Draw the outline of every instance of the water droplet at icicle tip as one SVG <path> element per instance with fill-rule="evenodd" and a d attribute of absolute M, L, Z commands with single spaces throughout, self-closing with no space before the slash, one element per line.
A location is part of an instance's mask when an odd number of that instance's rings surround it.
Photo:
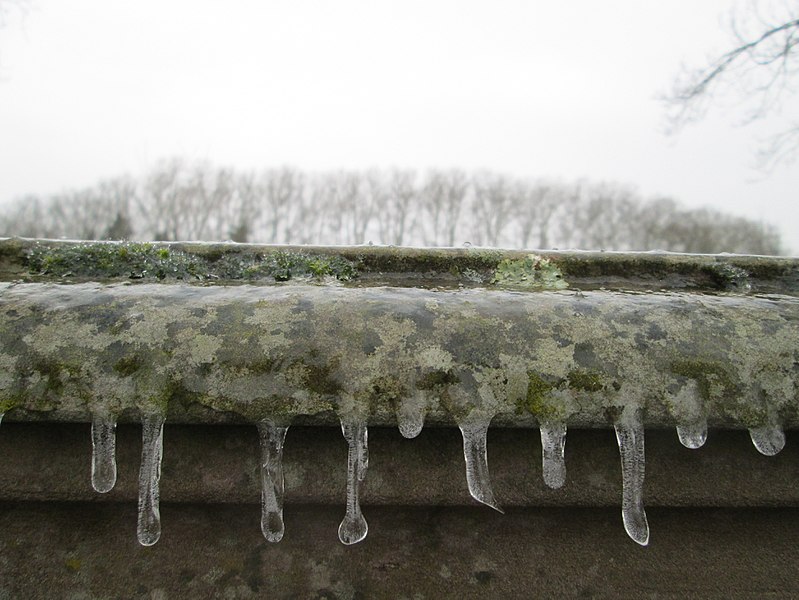
<path fill-rule="evenodd" d="M 266 540 L 270 542 L 279 542 L 283 537 L 285 528 L 283 518 L 284 480 L 282 460 L 284 442 L 288 427 L 277 426 L 268 422 L 260 422 L 258 426 L 261 450 L 261 530 Z"/>
<path fill-rule="evenodd" d="M 91 479 L 94 490 L 100 493 L 106 493 L 112 490 L 117 478 L 117 469 L 115 453 L 116 429 L 116 419 L 108 415 L 94 414 L 91 422 L 92 452 Z"/>
<path fill-rule="evenodd" d="M 545 484 L 552 489 L 557 489 L 563 486 L 566 480 L 565 447 L 567 428 L 565 423 L 549 423 L 540 425 L 540 432 L 542 448 L 542 473 Z"/>
<path fill-rule="evenodd" d="M 340 541 L 348 546 L 364 540 L 368 532 L 368 525 L 361 511 L 359 499 L 360 485 L 364 479 L 368 462 L 367 427 L 364 421 L 349 421 L 341 420 L 342 432 L 348 444 L 346 514 L 339 527 L 338 533 Z"/>
<path fill-rule="evenodd" d="M 142 448 L 139 478 L 139 491 L 137 534 L 140 544 L 147 546 L 153 545 L 159 540 L 161 533 L 160 508 L 160 494 L 159 487 L 163 449 L 163 435 L 164 415 L 145 415 L 142 420 Z"/>
<path fill-rule="evenodd" d="M 697 449 L 701 447 L 705 444 L 707 437 L 707 423 L 706 419 L 701 419 L 690 423 L 677 425 L 676 429 L 680 443 L 687 448 L 692 449 Z"/>
<path fill-rule="evenodd" d="M 490 481 L 487 459 L 487 432 L 490 421 L 489 419 L 458 425 L 462 433 L 467 482 L 470 494 L 476 500 L 504 514 L 495 498 Z"/>
<path fill-rule="evenodd" d="M 761 427 L 749 429 L 750 437 L 755 448 L 762 454 L 766 456 L 773 456 L 779 453 L 783 448 L 785 444 L 785 436 L 782 428 L 778 425 L 769 425 Z"/>
<path fill-rule="evenodd" d="M 643 503 L 643 489 L 645 468 L 644 428 L 639 416 L 637 415 L 624 422 L 620 422 L 615 425 L 615 430 L 620 453 L 622 473 L 622 514 L 625 530 L 631 539 L 643 546 L 649 545 L 649 527 Z"/>
<path fill-rule="evenodd" d="M 407 439 L 412 439 L 418 436 L 421 432 L 423 428 L 425 416 L 425 411 L 421 407 L 413 405 L 417 403 L 410 401 L 405 401 L 397 409 L 398 428 L 402 436 Z"/>

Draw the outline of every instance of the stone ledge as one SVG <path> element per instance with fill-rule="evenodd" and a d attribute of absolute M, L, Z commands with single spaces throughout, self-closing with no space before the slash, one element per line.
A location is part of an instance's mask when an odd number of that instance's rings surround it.
<path fill-rule="evenodd" d="M 488 423 L 523 426 L 557 422 L 579 427 L 611 426 L 622 418 L 635 418 L 650 426 L 736 426 L 750 429 L 799 426 L 799 298 L 730 295 L 543 292 L 529 293 L 480 290 L 441 291 L 393 288 L 347 288 L 307 285 L 211 287 L 168 285 L 0 283 L 0 411 L 20 419 L 42 412 L 48 419 L 89 421 L 96 414 L 122 419 L 164 412 L 172 422 L 272 421 L 287 424 L 297 417 L 332 425 L 343 417 L 379 425 L 398 424 L 417 433 L 425 421 L 439 424 Z"/>
<path fill-rule="evenodd" d="M 673 291 L 749 293 L 799 295 L 799 258 L 734 255 L 696 255 L 662 252 L 602 252 L 535 250 L 507 250 L 488 248 L 410 248 L 387 246 L 284 246 L 249 244 L 189 242 L 102 242 L 0 238 L 0 281 L 52 281 L 65 282 L 125 280 L 226 284 L 248 282 L 267 284 L 288 280 L 315 281 L 332 278 L 353 285 L 376 285 L 426 287 L 482 287 L 529 290 L 570 288 L 576 290 L 612 289 L 642 291 Z"/>
<path fill-rule="evenodd" d="M 512 252 L 486 249 L 302 248 L 183 244 L 128 244 L 0 240 L 0 413 L 12 420 L 91 421 L 92 485 L 97 492 L 111 493 L 117 480 L 116 423 L 142 419 L 142 440 L 138 487 L 138 539 L 149 547 L 162 535 L 159 505 L 164 421 L 256 423 L 260 440 L 261 530 L 270 543 L 282 540 L 284 487 L 299 470 L 283 472 L 283 447 L 291 424 L 339 425 L 347 445 L 346 512 L 338 536 L 346 546 L 365 540 L 368 528 L 359 499 L 369 463 L 367 428 L 396 424 L 404 437 L 418 437 L 425 425 L 458 425 L 469 493 L 476 500 L 502 512 L 487 472 L 488 425 L 540 427 L 542 478 L 555 493 L 531 493 L 536 503 L 561 495 L 559 502 L 601 503 L 611 487 L 618 497 L 618 477 L 596 483 L 610 471 L 604 463 L 575 469 L 586 478 L 588 497 L 568 488 L 563 448 L 569 427 L 614 427 L 621 460 L 622 523 L 637 544 L 649 544 L 649 529 L 644 508 L 644 427 L 676 427 L 681 444 L 694 449 L 705 444 L 708 425 L 747 429 L 758 452 L 772 457 L 785 446 L 783 427 L 799 427 L 799 260 L 755 257 Z M 173 498 L 239 499 L 252 491 L 248 482 L 189 486 Z M 794 503 L 793 491 L 779 485 L 781 459 L 776 460 L 771 490 L 724 497 L 724 502 Z M 383 477 L 378 470 L 370 502 L 395 503 L 402 471 Z M 452 489 L 446 486 L 414 496 L 416 502 L 453 503 Z M 452 438 L 453 431 L 439 429 L 433 443 Z M 719 462 L 729 462 L 739 451 L 726 447 Z M 711 503 L 720 499 L 701 493 L 693 499 Z M 662 500 L 679 504 L 681 495 L 663 494 Z M 752 462 L 745 473 L 760 476 L 762 470 Z M 320 484 L 307 498 L 330 493 Z M 511 470 L 497 478 L 525 479 Z M 590 452 L 592 460 L 603 455 L 598 444 Z M 518 440 L 508 447 L 518 457 Z"/>

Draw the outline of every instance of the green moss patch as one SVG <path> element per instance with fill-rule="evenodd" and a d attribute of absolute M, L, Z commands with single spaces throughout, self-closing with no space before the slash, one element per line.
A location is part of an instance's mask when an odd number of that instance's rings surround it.
<path fill-rule="evenodd" d="M 572 389 L 589 392 L 598 392 L 604 389 L 604 382 L 601 374 L 597 371 L 582 369 L 576 369 L 569 372 L 567 376 L 568 385 Z"/>
<path fill-rule="evenodd" d="M 450 371 L 437 370 L 426 373 L 417 379 L 416 384 L 416 388 L 420 390 L 439 390 L 447 386 L 458 383 L 458 378 Z"/>
<path fill-rule="evenodd" d="M 513 287 L 544 290 L 551 290 L 566 289 L 568 285 L 558 267 L 548 259 L 531 254 L 521 259 L 505 259 L 499 262 L 492 280 L 492 284 L 502 287 Z"/>
<path fill-rule="evenodd" d="M 672 362 L 669 369 L 676 375 L 696 380 L 700 396 L 706 402 L 715 397 L 730 397 L 734 396 L 736 388 L 731 376 L 722 365 L 709 361 L 680 359 Z"/>
<path fill-rule="evenodd" d="M 353 262 L 339 256 L 318 255 L 291 251 L 276 251 L 263 254 L 220 253 L 194 254 L 159 244 L 126 242 L 122 243 L 99 242 L 70 245 L 37 245 L 28 251 L 27 266 L 30 274 L 63 278 L 88 279 L 110 279 L 123 278 L 145 280 L 261 280 L 284 281 L 300 278 L 308 279 L 330 277 L 345 281 L 355 278 L 359 274 Z"/>

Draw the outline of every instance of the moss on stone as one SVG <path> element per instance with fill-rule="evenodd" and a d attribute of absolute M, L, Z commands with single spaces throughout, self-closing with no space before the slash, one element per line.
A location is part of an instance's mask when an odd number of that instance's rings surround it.
<path fill-rule="evenodd" d="M 331 378 L 332 368 L 327 365 L 305 364 L 305 386 L 312 392 L 321 395 L 338 395 L 342 389 L 339 383 Z"/>
<path fill-rule="evenodd" d="M 152 243 L 112 242 L 74 244 L 37 245 L 28 250 L 27 265 L 31 274 L 64 278 L 89 279 L 107 279 L 122 278 L 152 280 L 192 280 L 213 281 L 218 279 L 235 280 L 263 280 L 286 281 L 299 278 L 313 278 L 332 277 L 345 281 L 355 278 L 358 274 L 355 264 L 341 256 L 312 254 L 280 250 L 263 254 L 210 253 L 196 254 Z"/>
<path fill-rule="evenodd" d="M 262 374 L 267 374 L 273 372 L 278 364 L 278 361 L 266 356 L 260 355 L 256 355 L 246 360 L 245 366 L 240 367 L 240 369 L 257 375 Z"/>
<path fill-rule="evenodd" d="M 736 388 L 729 373 L 721 364 L 709 361 L 699 360 L 678 359 L 671 363 L 670 370 L 676 375 L 695 380 L 698 386 L 700 397 L 706 402 L 720 395 L 728 397 L 733 396 Z M 714 386 L 718 386 L 715 390 L 721 393 L 714 393 Z"/>
<path fill-rule="evenodd" d="M 567 375 L 568 386 L 572 389 L 589 392 L 597 392 L 602 391 L 605 387 L 602 374 L 597 371 L 586 369 L 573 369 Z"/>
<path fill-rule="evenodd" d="M 569 286 L 564 279 L 562 273 L 558 267 L 548 259 L 532 254 L 520 259 L 504 259 L 498 264 L 491 283 L 501 287 L 515 287 L 542 290 L 553 290 L 564 289 Z"/>
<path fill-rule="evenodd" d="M 439 390 L 449 385 L 453 385 L 458 383 L 458 378 L 450 371 L 436 370 L 426 373 L 417 379 L 416 384 L 416 388 L 420 390 Z"/>
<path fill-rule="evenodd" d="M 113 370 L 120 375 L 124 377 L 130 376 L 137 372 L 142 366 L 142 362 L 138 356 L 129 356 L 128 357 L 124 357 L 117 361 L 113 366 Z"/>
<path fill-rule="evenodd" d="M 759 404 L 752 401 L 751 395 L 743 394 L 735 380 L 735 376 L 721 363 L 711 361 L 680 359 L 673 361 L 670 365 L 671 371 L 676 375 L 692 379 L 697 382 L 698 391 L 702 400 L 706 403 L 714 403 L 717 411 L 725 414 L 741 425 L 749 428 L 761 426 L 769 422 L 769 407 L 764 398 Z"/>
<path fill-rule="evenodd" d="M 749 280 L 749 275 L 747 271 L 730 263 L 720 262 L 711 266 L 708 270 L 711 278 L 720 290 L 727 291 L 748 292 L 752 289 Z"/>
<path fill-rule="evenodd" d="M 396 376 L 390 375 L 377 377 L 371 384 L 372 393 L 371 404 L 378 406 L 381 404 L 389 404 L 394 405 L 408 394 L 407 388 L 399 380 Z"/>
<path fill-rule="evenodd" d="M 551 383 L 543 378 L 535 372 L 528 371 L 528 384 L 526 396 L 522 397 L 517 400 L 517 414 L 526 411 L 534 415 L 542 422 L 546 422 L 560 419 L 565 416 L 560 408 L 547 401 L 549 399 L 551 392 L 557 388 L 558 384 Z"/>
<path fill-rule="evenodd" d="M 18 406 L 22 404 L 20 398 L 16 397 L 11 397 L 4 399 L 0 399 L 0 415 L 1 415 Z"/>

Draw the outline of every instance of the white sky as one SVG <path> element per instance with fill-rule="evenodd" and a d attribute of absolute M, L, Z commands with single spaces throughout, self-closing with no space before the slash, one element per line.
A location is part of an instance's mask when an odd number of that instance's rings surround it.
<path fill-rule="evenodd" d="M 775 119 L 740 128 L 738 112 L 719 110 L 674 138 L 664 135 L 664 111 L 656 96 L 669 88 L 682 63 L 697 65 L 729 45 L 722 24 L 732 0 L 512 0 L 474 1 L 238 0 L 225 3 L 207 0 L 35 0 L 23 20 L 13 10 L 0 32 L 0 204 L 28 192 L 44 194 L 94 184 L 101 178 L 143 172 L 158 159 L 176 155 L 244 168 L 289 164 L 309 170 L 398 166 L 486 168 L 519 175 L 615 181 L 637 185 L 643 195 L 670 195 L 689 206 L 709 205 L 778 225 L 790 252 L 799 253 L 799 161 L 766 175 L 753 168 L 757 143 L 781 123 Z"/>

